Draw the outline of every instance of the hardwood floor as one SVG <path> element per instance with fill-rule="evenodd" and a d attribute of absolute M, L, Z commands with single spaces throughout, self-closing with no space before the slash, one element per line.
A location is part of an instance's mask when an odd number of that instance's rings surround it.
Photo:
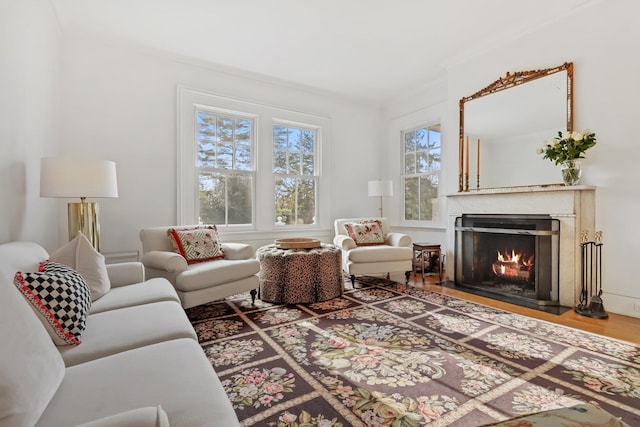
<path fill-rule="evenodd" d="M 552 314 L 484 297 L 438 285 L 438 274 L 426 274 L 424 285 L 420 274 L 412 275 L 409 280 L 410 285 L 436 292 L 453 296 L 536 318 L 547 321 L 583 330 L 640 345 L 640 318 L 626 316 L 610 313 L 608 319 L 594 319 L 577 314 L 573 309 L 559 315 Z"/>

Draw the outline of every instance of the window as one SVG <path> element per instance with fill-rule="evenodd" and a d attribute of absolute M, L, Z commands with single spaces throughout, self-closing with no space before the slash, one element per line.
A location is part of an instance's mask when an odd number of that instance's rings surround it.
<path fill-rule="evenodd" d="M 312 230 L 331 228 L 330 201 L 331 175 L 328 163 L 321 160 L 330 158 L 331 121 L 327 117 L 219 95 L 179 86 L 177 112 L 178 121 L 177 162 L 177 224 L 183 225 L 201 223 L 216 224 L 221 234 L 234 233 L 234 239 L 256 239 L 255 231 L 274 234 L 262 234 L 260 239 L 269 240 L 273 237 L 282 237 L 283 228 L 297 227 Z"/>
<path fill-rule="evenodd" d="M 404 191 L 404 220 L 409 221 L 439 221 L 438 193 L 441 163 L 441 142 L 440 125 L 434 125 L 405 131 L 402 132 L 403 157 L 403 175 L 402 179 Z"/>
<path fill-rule="evenodd" d="M 318 179 L 316 172 L 317 132 L 312 128 L 282 124 L 274 124 L 273 129 L 273 163 L 275 206 L 275 220 L 277 225 L 291 225 L 314 224 L 316 217 L 316 190 L 318 186 Z"/>
<path fill-rule="evenodd" d="M 197 176 L 199 188 L 198 206 L 199 220 L 202 223 L 225 225 L 246 225 L 252 223 L 252 209 L 254 173 L 253 158 L 253 119 L 199 109 L 196 111 L 197 141 Z"/>

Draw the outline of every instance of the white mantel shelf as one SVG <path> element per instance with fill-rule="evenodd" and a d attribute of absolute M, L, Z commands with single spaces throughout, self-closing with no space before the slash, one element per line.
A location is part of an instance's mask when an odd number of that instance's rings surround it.
<path fill-rule="evenodd" d="M 522 193 L 541 192 L 564 191 L 574 191 L 595 190 L 596 187 L 584 185 L 566 186 L 563 184 L 550 184 L 546 185 L 522 186 L 471 189 L 465 192 L 459 192 L 447 194 L 446 197 L 456 197 L 473 196 L 489 194 L 505 194 Z"/>
<path fill-rule="evenodd" d="M 573 186 L 565 186 L 561 184 L 492 188 L 447 194 L 447 208 L 448 220 L 446 270 L 454 272 L 455 219 L 463 214 L 546 214 L 560 221 L 560 244 L 559 301 L 561 305 L 572 307 L 578 303 L 581 289 L 581 266 L 580 237 L 582 231 L 587 231 L 591 237 L 595 232 L 595 199 L 596 187 L 583 185 Z"/>

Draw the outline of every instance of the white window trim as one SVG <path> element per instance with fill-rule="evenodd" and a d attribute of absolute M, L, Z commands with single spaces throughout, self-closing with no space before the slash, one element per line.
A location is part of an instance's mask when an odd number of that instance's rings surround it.
<path fill-rule="evenodd" d="M 440 168 L 437 172 L 429 172 L 409 174 L 405 173 L 405 166 L 404 162 L 405 158 L 405 142 L 404 140 L 406 133 L 414 132 L 419 129 L 428 129 L 437 125 L 442 126 L 436 122 L 429 124 L 423 124 L 400 130 L 401 158 L 401 162 L 402 160 L 400 179 L 401 191 L 400 197 L 401 203 L 401 216 L 402 224 L 406 225 L 429 226 L 434 226 L 442 222 L 442 210 L 440 206 L 440 202 L 442 199 L 442 191 L 441 187 L 442 177 L 442 135 L 441 133 L 440 152 L 441 155 Z M 405 219 L 404 183 L 404 178 L 408 176 L 425 176 L 429 175 L 438 175 L 438 220 L 409 220 Z"/>
<path fill-rule="evenodd" d="M 316 224 L 285 227 L 289 229 L 324 229 L 332 227 L 330 215 L 330 202 L 331 176 L 327 161 L 322 160 L 331 158 L 331 122 L 328 117 L 259 103 L 254 101 L 231 98 L 179 85 L 177 91 L 177 220 L 179 225 L 193 224 L 197 217 L 195 196 L 197 192 L 193 190 L 193 185 L 197 185 L 195 136 L 197 131 L 195 122 L 196 106 L 210 110 L 254 119 L 254 133 L 253 150 L 255 174 L 253 207 L 254 213 L 252 226 L 229 226 L 220 231 L 226 232 L 255 230 L 268 232 L 284 230 L 282 226 L 277 226 L 273 220 L 275 209 L 273 201 L 274 184 L 273 179 L 273 124 L 287 123 L 317 128 L 317 164 L 319 177 Z"/>
<path fill-rule="evenodd" d="M 390 142 L 388 154 L 396 169 L 400 187 L 397 196 L 393 196 L 395 202 L 398 206 L 397 215 L 397 223 L 404 228 L 419 228 L 442 229 L 446 228 L 446 170 L 447 166 L 446 157 L 448 153 L 446 145 L 444 115 L 446 111 L 446 103 L 434 105 L 430 107 L 395 117 L 390 119 L 388 137 Z M 402 136 L 404 131 L 416 129 L 435 125 L 440 123 L 441 129 L 441 159 L 438 198 L 439 213 L 437 221 L 404 220 L 404 189 L 402 185 L 402 179 L 404 175 L 404 143 Z"/>

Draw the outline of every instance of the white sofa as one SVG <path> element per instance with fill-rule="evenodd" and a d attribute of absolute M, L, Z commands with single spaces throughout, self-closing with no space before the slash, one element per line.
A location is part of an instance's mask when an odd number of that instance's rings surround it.
<path fill-rule="evenodd" d="M 390 232 L 388 218 L 372 218 L 358 218 L 336 219 L 334 223 L 335 234 L 333 243 L 342 250 L 342 267 L 344 272 L 349 275 L 353 286 L 357 275 L 380 274 L 387 274 L 391 272 L 404 272 L 407 283 L 412 269 L 413 252 L 412 239 L 407 235 L 402 233 Z M 384 244 L 360 246 L 349 236 L 344 224 L 365 222 L 373 220 L 380 221 L 384 235 Z"/>
<path fill-rule="evenodd" d="M 173 426 L 238 425 L 238 419 L 217 376 L 197 341 L 195 333 L 181 306 L 176 292 L 167 280 L 159 278 L 144 281 L 144 269 L 140 263 L 126 263 L 107 266 L 111 289 L 93 304 L 79 345 L 56 346 L 35 313 L 13 283 L 15 272 L 36 272 L 40 263 L 48 258 L 47 252 L 37 244 L 29 242 L 13 242 L 0 245 L 0 365 L 0 427 L 39 426 L 53 427 L 60 426 Z"/>
<path fill-rule="evenodd" d="M 143 253 L 141 261 L 144 264 L 147 278 L 162 277 L 170 281 L 174 285 L 184 308 L 188 308 L 241 293 L 249 291 L 254 302 L 259 286 L 259 277 L 260 263 L 255 257 L 255 252 L 252 246 L 240 243 L 221 243 L 224 254 L 224 259 L 188 264 L 185 258 L 174 251 L 167 233 L 170 228 L 180 229 L 194 229 L 197 225 L 186 226 L 171 226 L 151 227 L 140 230 L 140 238 L 142 245 Z"/>

